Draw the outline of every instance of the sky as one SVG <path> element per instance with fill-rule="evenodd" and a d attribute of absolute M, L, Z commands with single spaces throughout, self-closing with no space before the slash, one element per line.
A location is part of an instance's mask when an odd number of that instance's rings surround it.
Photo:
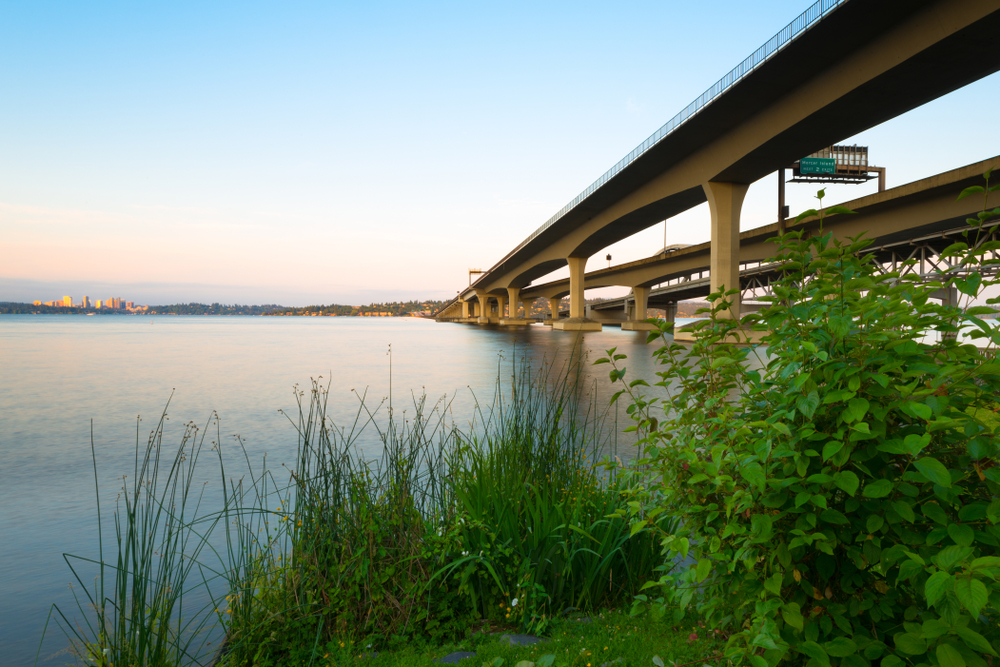
<path fill-rule="evenodd" d="M 468 283 L 468 268 L 488 268 L 598 177 L 806 8 L 804 0 L 737 2 L 382 2 L 15 2 L 0 4 L 0 301 L 123 297 L 140 303 L 212 302 L 297 305 L 451 298 Z M 994 75 L 843 142 L 869 145 L 872 163 L 886 167 L 889 188 L 1000 154 L 1000 129 L 993 120 L 1000 103 L 1000 80 Z M 776 176 L 752 185 L 743 208 L 743 230 L 775 221 Z M 705 204 L 667 222 L 667 243 L 700 243 L 710 238 Z M 616 264 L 652 255 L 664 245 L 662 224 L 607 249 Z M 791 214 L 812 207 L 816 186 L 788 185 Z M 853 199 L 876 191 L 872 184 L 829 187 L 827 203 Z"/>

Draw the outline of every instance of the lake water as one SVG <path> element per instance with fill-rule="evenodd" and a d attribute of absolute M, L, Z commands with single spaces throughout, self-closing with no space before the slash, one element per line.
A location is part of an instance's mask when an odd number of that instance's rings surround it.
<path fill-rule="evenodd" d="M 539 326 L 504 329 L 403 318 L 179 317 L 6 315 L 0 321 L 0 545 L 0 665 L 32 665 L 51 603 L 72 611 L 71 574 L 61 554 L 97 557 L 94 475 L 91 457 L 91 421 L 104 512 L 110 514 L 122 476 L 132 468 L 137 436 L 144 443 L 170 398 L 166 443 L 176 444 L 189 420 L 205 425 L 214 410 L 219 416 L 224 443 L 239 433 L 255 462 L 267 454 L 271 469 L 294 460 L 297 433 L 279 409 L 297 415 L 294 386 L 309 388 L 312 377 L 330 383 L 329 413 L 340 423 L 349 423 L 358 409 L 357 392 L 367 391 L 372 406 L 389 394 L 391 344 L 391 387 L 397 412 L 412 403 L 411 392 L 452 399 L 450 416 L 461 427 L 473 417 L 474 395 L 490 404 L 498 376 L 509 378 L 514 357 L 564 367 L 574 353 L 595 360 L 614 345 L 629 356 L 629 377 L 652 377 L 655 369 L 643 334 L 610 329 L 580 335 Z M 608 367 L 584 365 L 598 404 L 605 406 L 614 390 L 607 378 Z M 66 643 L 60 631 L 50 629 L 41 664 L 64 664 L 69 656 L 57 654 Z M 378 455 L 378 440 L 373 433 L 363 440 L 368 455 Z"/>

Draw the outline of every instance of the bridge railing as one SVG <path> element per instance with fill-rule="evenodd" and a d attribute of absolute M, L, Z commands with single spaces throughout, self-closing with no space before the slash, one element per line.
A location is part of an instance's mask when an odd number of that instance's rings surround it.
<path fill-rule="evenodd" d="M 847 0 L 818 0 L 752 54 L 661 127 L 542 225 L 472 284 L 477 283 L 565 215 L 655 145 L 766 60 L 805 30 Z"/>

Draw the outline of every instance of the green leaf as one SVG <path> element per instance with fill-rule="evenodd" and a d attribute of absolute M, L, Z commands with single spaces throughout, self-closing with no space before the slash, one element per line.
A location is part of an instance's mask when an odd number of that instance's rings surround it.
<path fill-rule="evenodd" d="M 772 518 L 768 515 L 763 515 L 759 514 L 751 516 L 751 527 L 752 541 L 759 543 L 770 539 L 772 532 Z"/>
<path fill-rule="evenodd" d="M 842 525 L 849 524 L 849 521 L 843 513 L 833 509 L 826 509 L 820 515 L 820 519 L 825 522 L 836 525 Z"/>
<path fill-rule="evenodd" d="M 805 396 L 799 397 L 796 403 L 796 407 L 801 414 L 808 419 L 812 418 L 812 417 L 820 403 L 818 392 L 814 390 Z"/>
<path fill-rule="evenodd" d="M 788 625 L 802 631 L 804 627 L 804 619 L 800 610 L 800 606 L 796 603 L 785 604 L 781 612 L 783 618 Z"/>
<path fill-rule="evenodd" d="M 855 421 L 861 421 L 867 413 L 870 405 L 869 401 L 863 398 L 856 397 L 849 400 L 848 405 L 848 410 L 854 418 Z"/>
<path fill-rule="evenodd" d="M 874 514 L 868 516 L 866 523 L 866 528 L 869 533 L 874 533 L 880 529 L 884 524 L 884 520 L 881 516 Z"/>
<path fill-rule="evenodd" d="M 800 222 L 805 219 L 818 216 L 818 212 L 814 209 L 809 209 L 799 214 L 795 219 L 796 223 Z"/>
<path fill-rule="evenodd" d="M 700 582 L 704 581 L 709 575 L 712 569 L 712 563 L 710 559 L 701 559 L 697 565 L 696 576 L 697 581 Z"/>
<path fill-rule="evenodd" d="M 641 520 L 636 522 L 631 525 L 630 533 L 630 537 L 633 537 L 644 529 L 647 524 L 648 524 L 648 520 Z"/>
<path fill-rule="evenodd" d="M 990 556 L 976 558 L 971 565 L 971 569 L 986 568 L 993 568 L 1000 567 L 1000 557 L 991 556 Z"/>
<path fill-rule="evenodd" d="M 920 435 L 914 434 L 907 435 L 904 441 L 904 447 L 909 455 L 916 456 L 931 443 L 931 433 L 924 433 Z M 930 417 L 930 408 L 928 408 L 928 420 Z"/>
<path fill-rule="evenodd" d="M 934 483 L 949 489 L 951 485 L 951 478 L 950 474 L 945 466 L 934 458 L 928 457 L 923 457 L 914 462 L 914 465 L 923 476 Z"/>
<path fill-rule="evenodd" d="M 942 643 L 937 646 L 936 654 L 940 667 L 966 667 L 966 663 L 959 652 L 955 648 L 946 643 Z"/>
<path fill-rule="evenodd" d="M 927 646 L 925 640 L 916 635 L 909 633 L 899 633 L 894 636 L 894 641 L 897 648 L 904 653 L 911 655 L 921 655 L 927 652 Z"/>
<path fill-rule="evenodd" d="M 891 494 L 893 489 L 892 483 L 886 479 L 880 479 L 874 482 L 866 484 L 862 496 L 869 498 L 880 498 L 885 497 Z"/>
<path fill-rule="evenodd" d="M 955 592 L 963 606 L 972 614 L 973 618 L 978 618 L 982 609 L 987 603 L 989 594 L 985 585 L 982 581 L 964 575 L 957 578 L 955 584 Z"/>
<path fill-rule="evenodd" d="M 911 506 L 903 500 L 899 500 L 892 503 L 892 508 L 906 521 L 910 523 L 914 522 L 916 518 Z"/>
<path fill-rule="evenodd" d="M 856 652 L 858 647 L 855 642 L 845 637 L 837 637 L 825 643 L 825 649 L 830 656 L 837 657 L 845 657 Z"/>
<path fill-rule="evenodd" d="M 759 463 L 754 462 L 741 466 L 739 470 L 741 476 L 749 483 L 755 486 L 761 491 L 765 490 L 766 480 L 763 469 Z"/>
<path fill-rule="evenodd" d="M 947 530 L 950 537 L 954 540 L 957 545 L 967 547 L 972 546 L 975 538 L 973 529 L 966 525 L 952 523 L 948 525 Z"/>
<path fill-rule="evenodd" d="M 764 580 L 764 586 L 766 590 L 776 595 L 779 595 L 781 591 L 782 579 L 783 578 L 781 573 L 777 573 Z"/>
<path fill-rule="evenodd" d="M 813 641 L 807 641 L 799 644 L 795 647 L 798 651 L 812 658 L 824 666 L 829 667 L 830 664 L 828 655 L 822 646 Z"/>
<path fill-rule="evenodd" d="M 924 567 L 915 561 L 907 560 L 900 564 L 899 575 L 899 579 L 909 579 L 916 574 L 924 571 Z"/>
<path fill-rule="evenodd" d="M 925 584 L 925 595 L 928 605 L 932 606 L 951 588 L 952 582 L 952 577 L 946 572 L 939 571 L 930 576 Z"/>
<path fill-rule="evenodd" d="M 840 440 L 830 440 L 823 446 L 822 457 L 823 461 L 825 462 L 838 453 L 844 447 L 844 442 Z"/>
<path fill-rule="evenodd" d="M 881 667 L 901 667 L 905 665 L 904 661 L 894 654 L 890 654 L 882 659 L 881 663 Z"/>
<path fill-rule="evenodd" d="M 985 190 L 983 186 L 970 186 L 962 190 L 956 201 L 963 199 L 973 194 L 980 193 L 985 193 Z"/>
<path fill-rule="evenodd" d="M 539 658 L 536 662 L 537 667 L 551 667 L 557 657 L 553 654 L 546 654 Z"/>
<path fill-rule="evenodd" d="M 938 503 L 934 502 L 927 502 L 922 507 L 922 512 L 926 517 L 931 519 L 937 523 L 943 525 L 948 525 L 949 521 L 947 515 Z"/>
<path fill-rule="evenodd" d="M 659 655 L 654 655 L 652 659 L 653 664 L 657 667 L 664 667 L 664 663 L 662 659 Z"/>
<path fill-rule="evenodd" d="M 966 627 L 957 627 L 955 631 L 968 647 L 983 653 L 988 653 L 994 656 L 998 656 L 996 651 L 986 639 L 980 634 Z"/>
<path fill-rule="evenodd" d="M 840 471 L 833 475 L 834 484 L 849 495 L 854 496 L 860 484 L 858 476 L 854 473 L 850 471 Z"/>
<path fill-rule="evenodd" d="M 939 569 L 949 571 L 974 553 L 972 549 L 968 547 L 952 545 L 941 549 L 932 559 Z"/>

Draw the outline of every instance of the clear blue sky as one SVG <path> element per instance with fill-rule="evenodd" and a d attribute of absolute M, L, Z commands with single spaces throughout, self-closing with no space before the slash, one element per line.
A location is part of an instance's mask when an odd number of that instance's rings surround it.
<path fill-rule="evenodd" d="M 121 296 L 138 302 L 353 303 L 412 298 L 448 298 L 467 282 L 467 268 L 490 266 L 629 151 L 808 6 L 809 2 L 786 0 L 751 2 L 397 3 L 43 2 L 0 3 L 0 301 Z M 1000 153 L 995 111 L 1000 105 L 1000 80 L 995 75 L 846 142 L 870 144 L 873 163 L 887 167 L 890 187 Z M 774 176 L 753 186 L 744 209 L 744 230 L 774 221 Z M 668 223 L 668 243 L 708 240 L 708 215 L 703 206 Z M 609 249 L 616 263 L 650 255 L 663 245 L 662 225 Z M 815 187 L 789 186 L 792 212 L 810 207 Z M 854 198 L 875 190 L 873 185 L 830 188 L 830 201 Z"/>

